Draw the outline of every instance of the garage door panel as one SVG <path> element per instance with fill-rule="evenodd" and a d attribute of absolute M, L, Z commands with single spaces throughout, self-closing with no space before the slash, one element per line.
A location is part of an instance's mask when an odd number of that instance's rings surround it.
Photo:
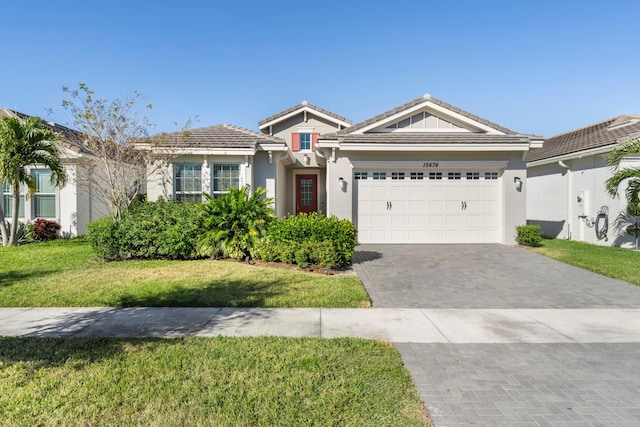
<path fill-rule="evenodd" d="M 477 174 L 442 172 L 443 179 L 408 179 L 413 174 L 405 171 L 404 175 L 407 179 L 391 179 L 401 176 L 400 172 L 387 171 L 386 178 L 373 180 L 374 171 L 368 171 L 369 179 L 355 180 L 355 193 L 357 197 L 357 223 L 359 230 L 358 240 L 362 243 L 462 243 L 499 242 L 501 234 L 502 185 L 500 180 L 484 179 L 485 173 L 480 173 L 480 179 L 474 179 Z M 462 179 L 453 179 L 459 175 Z M 423 176 L 420 172 L 415 176 Z"/>

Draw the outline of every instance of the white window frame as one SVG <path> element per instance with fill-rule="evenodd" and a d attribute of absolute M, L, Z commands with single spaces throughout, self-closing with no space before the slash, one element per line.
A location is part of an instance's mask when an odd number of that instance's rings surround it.
<path fill-rule="evenodd" d="M 2 205 L 6 220 L 12 218 L 13 198 L 13 191 L 9 184 L 5 184 L 4 186 L 0 187 L 2 197 L 1 202 L 4 204 Z M 24 220 L 26 216 L 25 194 L 27 190 L 26 186 L 23 184 L 21 184 L 20 189 L 20 202 L 19 213 L 18 218 Z"/>
<path fill-rule="evenodd" d="M 230 190 L 229 189 L 234 187 L 230 187 L 226 190 L 216 190 L 215 187 L 216 179 L 223 179 L 226 177 L 220 178 L 216 177 L 216 168 L 219 167 L 229 166 L 233 166 L 237 168 L 237 188 L 241 188 L 243 180 L 242 177 L 242 168 L 240 163 L 236 162 L 221 162 L 211 163 L 211 171 L 210 169 L 211 177 L 211 196 L 214 198 L 219 198 L 221 195 L 228 194 Z"/>
<path fill-rule="evenodd" d="M 201 163 L 191 162 L 186 162 L 182 163 L 174 163 L 174 169 L 173 190 L 174 200 L 179 201 L 187 200 L 197 202 L 202 202 L 202 174 L 203 170 Z M 178 168 L 184 168 L 185 166 L 198 167 L 200 172 L 200 182 L 199 180 L 200 187 L 199 191 L 192 191 L 178 190 L 177 186 L 178 180 Z M 181 179 L 181 186 L 184 187 L 182 183 L 182 176 Z"/>
<path fill-rule="evenodd" d="M 32 218 L 57 219 L 58 201 L 59 194 L 57 190 L 54 185 L 52 192 L 41 192 L 38 186 L 38 180 L 35 175 L 41 171 L 49 172 L 50 175 L 51 173 L 50 169 L 40 167 L 31 169 L 30 173 L 36 181 L 36 191 L 32 197 L 31 205 L 32 209 Z M 52 216 L 46 216 L 38 215 L 38 201 L 41 196 L 53 197 L 53 202 L 54 210 Z"/>

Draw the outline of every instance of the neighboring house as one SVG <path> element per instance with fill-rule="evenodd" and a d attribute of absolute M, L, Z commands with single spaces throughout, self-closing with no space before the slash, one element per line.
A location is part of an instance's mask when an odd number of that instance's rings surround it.
<path fill-rule="evenodd" d="M 26 187 L 21 188 L 21 198 L 19 216 L 19 221 L 27 223 L 40 218 L 58 221 L 61 226 L 61 233 L 65 236 L 71 236 L 82 235 L 86 233 L 88 223 L 105 215 L 107 211 L 102 203 L 92 194 L 91 185 L 81 177 L 88 175 L 83 170 L 82 158 L 89 155 L 82 146 L 74 142 L 76 138 L 71 136 L 78 134 L 73 130 L 55 123 L 47 122 L 51 129 L 61 135 L 60 143 L 62 150 L 62 161 L 68 176 L 67 184 L 61 188 L 54 188 L 50 181 L 51 174 L 48 169 L 40 165 L 33 165 L 27 168 L 36 180 L 36 193 L 29 198 L 25 198 Z M 12 215 L 12 191 L 8 186 L 0 187 L 0 194 L 6 219 L 10 219 Z M 28 115 L 8 109 L 0 109 L 0 116 L 17 117 L 24 120 Z"/>
<path fill-rule="evenodd" d="M 260 133 L 228 125 L 221 125 L 192 130 L 186 138 L 174 133 L 160 145 L 145 147 L 159 154 L 165 153 L 170 163 L 160 168 L 147 182 L 149 200 L 159 197 L 199 200 L 201 192 L 217 195 L 243 184 L 266 187 L 269 196 L 275 198 L 276 215 L 281 216 L 303 212 L 317 212 L 351 220 L 358 226 L 359 243 L 514 243 L 515 227 L 526 222 L 525 203 L 526 156 L 530 148 L 541 147 L 544 139 L 531 135 L 519 134 L 426 95 L 353 126 L 345 118 L 305 102 L 278 113 L 259 122 Z"/>
<path fill-rule="evenodd" d="M 622 115 L 592 125 L 555 136 L 546 140 L 544 147 L 531 151 L 527 165 L 527 219 L 529 223 L 541 225 L 543 235 L 606 245 L 627 246 L 631 245 L 633 239 L 625 234 L 621 227 L 616 224 L 617 217 L 626 210 L 625 188 L 621 188 L 621 197 L 611 198 L 605 190 L 605 182 L 612 174 L 607 165 L 607 158 L 612 149 L 618 143 L 640 135 L 640 115 Z M 640 159 L 631 157 L 623 161 L 622 166 L 640 166 Z"/>

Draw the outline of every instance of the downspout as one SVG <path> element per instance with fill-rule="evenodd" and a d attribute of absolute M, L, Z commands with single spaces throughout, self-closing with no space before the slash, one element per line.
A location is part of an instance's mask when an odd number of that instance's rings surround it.
<path fill-rule="evenodd" d="M 566 239 L 571 241 L 571 228 L 572 208 L 573 204 L 572 191 L 571 192 L 572 186 L 572 179 L 571 168 L 561 160 L 557 162 L 559 166 L 567 170 L 567 234 Z"/>

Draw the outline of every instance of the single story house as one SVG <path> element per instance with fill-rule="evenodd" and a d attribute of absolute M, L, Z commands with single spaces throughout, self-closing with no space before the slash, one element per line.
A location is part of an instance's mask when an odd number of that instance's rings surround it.
<path fill-rule="evenodd" d="M 266 188 L 269 197 L 274 197 L 276 214 L 282 216 L 304 212 L 317 212 L 351 220 L 358 226 L 360 243 L 493 243 L 514 244 L 515 227 L 526 223 L 526 158 L 530 149 L 542 147 L 543 137 L 515 132 L 430 96 L 425 95 L 355 125 L 343 117 L 306 102 L 296 105 L 259 122 L 260 133 L 226 124 L 191 130 L 186 137 L 179 133 L 167 135 L 162 144 L 139 144 L 139 148 L 148 149 L 166 157 L 166 162 L 150 165 L 147 193 L 149 199 L 166 198 L 201 200 L 203 192 L 216 196 L 243 185 Z"/>
<path fill-rule="evenodd" d="M 612 149 L 619 143 L 640 135 L 640 115 L 622 115 L 610 119 L 552 137 L 546 140 L 543 147 L 531 151 L 527 163 L 527 222 L 541 226 L 544 235 L 606 245 L 631 246 L 633 239 L 624 232 L 622 223 L 616 220 L 625 213 L 626 201 L 622 187 L 622 197 L 612 198 L 605 190 L 605 181 L 613 175 L 607 164 L 607 158 Z M 640 166 L 640 158 L 630 157 L 622 161 L 622 166 Z"/>
<path fill-rule="evenodd" d="M 78 132 L 53 122 L 47 122 L 51 129 L 61 135 L 60 143 L 62 150 L 62 162 L 66 170 L 68 178 L 66 185 L 61 188 L 56 188 L 50 183 L 51 173 L 46 167 L 39 165 L 33 165 L 26 168 L 35 179 L 36 183 L 36 192 L 31 198 L 25 198 L 26 187 L 21 188 L 21 198 L 19 214 L 19 221 L 26 223 L 40 218 L 54 220 L 61 225 L 61 232 L 63 236 L 73 236 L 86 234 L 87 224 L 107 214 L 107 210 L 102 202 L 93 194 L 91 186 L 84 177 L 89 175 L 81 159 L 90 155 L 73 136 Z M 6 185 L 0 187 L 0 195 L 6 220 L 10 219 L 12 215 L 12 190 Z M 25 119 L 28 115 L 9 109 L 0 109 L 0 116 L 15 117 Z"/>

